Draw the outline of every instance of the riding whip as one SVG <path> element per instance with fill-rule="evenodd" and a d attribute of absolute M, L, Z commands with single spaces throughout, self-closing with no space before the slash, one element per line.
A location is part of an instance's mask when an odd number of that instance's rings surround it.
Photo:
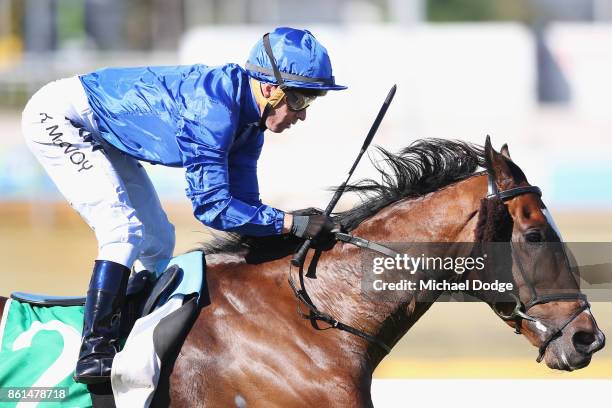
<path fill-rule="evenodd" d="M 369 146 L 380 125 L 395 94 L 398 85 L 393 85 L 390 90 L 384 102 L 379 111 L 377 116 L 370 129 L 362 146 L 360 151 L 349 172 L 346 180 L 339 186 L 324 212 L 325 215 L 329 216 L 332 212 L 337 203 L 344 192 L 347 184 L 359 162 L 361 158 Z M 311 239 L 307 239 L 302 245 L 292 258 L 291 263 L 295 266 L 299 266 L 303 264 L 307 252 L 311 245 Z"/>

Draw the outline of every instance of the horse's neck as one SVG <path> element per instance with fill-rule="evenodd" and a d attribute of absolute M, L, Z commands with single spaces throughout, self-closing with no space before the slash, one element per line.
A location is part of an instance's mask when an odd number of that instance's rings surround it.
<path fill-rule="evenodd" d="M 465 180 L 452 184 L 437 191 L 417 198 L 403 200 L 382 210 L 355 229 L 354 234 L 374 241 L 404 243 L 409 242 L 468 242 L 473 240 L 473 230 L 469 229 L 479 208 L 480 199 L 486 195 L 486 175 L 476 175 Z"/>
<path fill-rule="evenodd" d="M 378 243 L 439 242 L 469 242 L 473 240 L 473 232 L 476 222 L 480 199 L 486 194 L 486 176 L 474 176 L 433 193 L 414 199 L 403 200 L 382 210 L 364 222 L 351 233 Z M 388 344 L 395 344 L 429 307 L 432 303 L 422 303 L 408 297 L 392 302 L 387 300 L 369 299 L 363 295 L 361 287 L 363 275 L 362 264 L 362 250 L 347 244 L 341 244 L 333 251 L 325 255 L 319 267 L 317 280 L 307 280 L 309 293 L 320 308 L 344 323 L 349 324 L 366 332 L 384 337 Z M 367 343 L 357 339 L 357 347 L 369 347 Z M 394 321 L 389 326 L 389 319 Z"/>

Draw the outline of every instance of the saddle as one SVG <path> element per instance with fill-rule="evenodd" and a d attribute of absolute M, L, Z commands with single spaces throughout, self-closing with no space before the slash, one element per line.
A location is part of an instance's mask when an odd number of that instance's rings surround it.
<path fill-rule="evenodd" d="M 131 276 L 128 282 L 125 305 L 122 311 L 121 330 L 121 336 L 124 337 L 128 335 L 137 319 L 151 313 L 156 307 L 164 302 L 177 286 L 183 273 L 182 269 L 177 265 L 172 265 L 161 274 L 158 279 L 152 272 L 144 270 Z M 14 292 L 9 296 L 14 300 L 40 307 L 67 306 L 84 306 L 86 297 L 74 296 L 54 296 L 21 292 Z"/>

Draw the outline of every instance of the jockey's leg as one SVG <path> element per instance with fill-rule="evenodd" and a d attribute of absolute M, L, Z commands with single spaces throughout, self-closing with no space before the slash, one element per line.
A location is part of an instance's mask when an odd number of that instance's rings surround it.
<path fill-rule="evenodd" d="M 142 241 L 138 258 L 144 268 L 150 271 L 158 273 L 163 272 L 157 269 L 160 262 L 168 260 L 172 257 L 175 245 L 175 227 L 168 219 L 153 185 L 144 167 L 136 160 L 114 149 L 107 152 L 110 160 L 123 181 L 131 203 L 144 227 Z"/>
<path fill-rule="evenodd" d="M 144 228 L 131 202 L 123 181 L 106 154 L 89 141 L 91 131 L 96 131 L 94 123 L 88 123 L 91 113 L 85 94 L 77 77 L 53 82 L 44 87 L 31 98 L 24 111 L 22 121 L 23 132 L 29 147 L 60 191 L 94 231 L 98 242 L 98 254 L 86 299 L 82 345 L 75 376 L 78 381 L 92 383 L 109 380 L 112 359 L 117 351 L 120 310 L 124 302 L 126 285 L 131 266 L 139 253 L 144 233 Z M 74 126 L 72 122 L 80 122 L 82 128 Z"/>
<path fill-rule="evenodd" d="M 110 261 L 96 260 L 87 295 L 84 313 L 84 322 L 82 343 L 74 377 L 75 381 L 90 384 L 108 381 L 110 376 L 114 356 L 119 350 L 119 335 L 121 312 L 124 303 L 127 284 L 130 273 L 130 269 L 121 264 Z"/>

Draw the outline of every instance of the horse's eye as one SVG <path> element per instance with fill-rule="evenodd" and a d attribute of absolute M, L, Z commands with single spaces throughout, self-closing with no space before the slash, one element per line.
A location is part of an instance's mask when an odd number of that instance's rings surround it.
<path fill-rule="evenodd" d="M 525 238 L 527 242 L 532 242 L 532 243 L 536 242 L 540 242 L 542 241 L 542 237 L 540 232 L 538 231 L 530 231 L 525 234 Z"/>

